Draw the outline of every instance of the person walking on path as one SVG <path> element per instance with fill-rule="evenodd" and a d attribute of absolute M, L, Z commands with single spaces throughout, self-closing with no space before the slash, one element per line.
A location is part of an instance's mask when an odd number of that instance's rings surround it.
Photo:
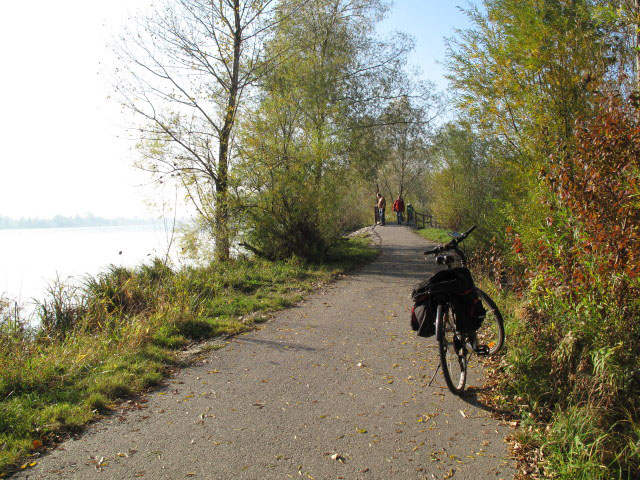
<path fill-rule="evenodd" d="M 377 195 L 378 202 L 377 203 L 379 215 L 378 215 L 381 225 L 384 226 L 385 224 L 385 215 L 386 201 L 384 197 L 381 193 L 378 192 Z"/>
<path fill-rule="evenodd" d="M 404 201 L 400 194 L 398 197 L 395 201 L 393 205 L 393 211 L 396 212 L 398 225 L 401 225 L 404 220 L 403 215 L 404 217 L 404 214 L 405 206 Z"/>

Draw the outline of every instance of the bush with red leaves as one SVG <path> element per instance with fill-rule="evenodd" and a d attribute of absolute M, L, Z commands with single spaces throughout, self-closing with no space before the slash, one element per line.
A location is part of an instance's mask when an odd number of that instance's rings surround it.
<path fill-rule="evenodd" d="M 575 148 L 568 153 L 563 152 L 552 157 L 552 166 L 546 175 L 547 181 L 554 191 L 560 204 L 568 208 L 581 231 L 579 240 L 569 253 L 574 259 L 572 271 L 564 271 L 572 277 L 564 280 L 580 283 L 589 281 L 580 267 L 582 258 L 597 259 L 596 274 L 604 275 L 624 274 L 632 278 L 640 276 L 640 183 L 638 178 L 640 171 L 640 113 L 633 104 L 616 95 L 603 99 L 597 116 L 577 129 L 575 137 Z"/>

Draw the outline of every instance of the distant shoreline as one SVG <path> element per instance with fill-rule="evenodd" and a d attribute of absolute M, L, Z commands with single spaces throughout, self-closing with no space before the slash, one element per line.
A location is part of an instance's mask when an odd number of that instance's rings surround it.
<path fill-rule="evenodd" d="M 153 219 L 133 218 L 126 218 L 120 217 L 111 219 L 89 215 L 82 217 L 78 216 L 72 217 L 57 216 L 49 219 L 33 218 L 22 218 L 18 219 L 0 216 L 0 230 L 36 229 L 55 228 L 76 228 L 97 227 L 120 226 L 150 225 L 154 223 Z"/>
<path fill-rule="evenodd" d="M 155 222 L 151 221 L 146 222 L 137 223 L 133 223 L 101 224 L 86 225 L 60 226 L 56 225 L 46 226 L 28 226 L 6 227 L 0 227 L 0 231 L 27 230 L 63 229 L 84 228 L 93 228 L 116 227 L 124 227 L 147 226 L 153 226 Z"/>

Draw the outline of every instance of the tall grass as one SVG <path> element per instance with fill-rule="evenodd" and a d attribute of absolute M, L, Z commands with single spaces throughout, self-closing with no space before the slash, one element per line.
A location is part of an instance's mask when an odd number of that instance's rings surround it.
<path fill-rule="evenodd" d="M 449 234 L 449 230 L 439 228 L 431 227 L 425 227 L 425 228 L 417 230 L 417 233 L 428 240 L 433 241 L 439 243 L 445 243 L 449 242 L 452 238 Z"/>
<path fill-rule="evenodd" d="M 573 297 L 561 295 L 555 290 L 538 286 L 535 278 L 527 290 L 513 291 L 520 282 L 504 282 L 500 257 L 490 262 L 476 252 L 473 265 L 480 269 L 482 286 L 494 299 L 505 317 L 507 338 L 504 351 L 499 361 L 494 363 L 497 373 L 491 398 L 520 418 L 520 426 L 514 437 L 520 456 L 520 465 L 526 476 L 536 473 L 539 478 L 636 480 L 640 478 L 640 358 L 638 350 L 640 303 L 634 289 L 624 290 L 621 277 L 616 277 L 611 281 L 594 281 Z M 569 291 L 561 285 L 562 292 Z"/>
<path fill-rule="evenodd" d="M 520 296 L 492 285 L 482 285 L 496 297 L 507 322 L 507 337 L 506 350 L 499 367 L 500 373 L 495 398 L 521 418 L 521 425 L 515 436 L 516 440 L 537 459 L 533 466 L 528 458 L 522 457 L 522 466 L 530 471 L 537 469 L 540 476 L 568 480 L 617 479 L 634 480 L 640 478 L 640 373 L 637 347 L 614 341 L 619 334 L 613 324 L 623 324 L 625 313 L 637 318 L 630 308 L 634 302 L 627 302 L 626 312 L 619 311 L 615 305 L 599 302 L 597 312 L 585 313 L 588 304 L 567 304 L 548 294 L 546 300 Z M 629 339 L 634 338 L 633 328 L 626 333 Z M 598 329 L 592 322 L 600 324 Z"/>
<path fill-rule="evenodd" d="M 134 395 L 160 382 L 168 366 L 176 364 L 176 350 L 203 339 L 245 331 L 251 328 L 253 314 L 281 309 L 295 302 L 321 282 L 375 256 L 376 252 L 360 238 L 341 244 L 329 261 L 319 266 L 295 260 L 272 262 L 255 259 L 241 259 L 221 264 L 173 270 L 159 260 L 135 268 L 111 267 L 96 276 L 86 277 L 80 286 L 70 286 L 55 281 L 38 307 L 41 328 L 34 332 L 17 318 L 7 302 L 0 304 L 0 463 L 0 475 L 28 459 L 29 453 L 56 441 L 67 433 L 81 428 L 95 416 L 112 408 L 118 400 Z"/>

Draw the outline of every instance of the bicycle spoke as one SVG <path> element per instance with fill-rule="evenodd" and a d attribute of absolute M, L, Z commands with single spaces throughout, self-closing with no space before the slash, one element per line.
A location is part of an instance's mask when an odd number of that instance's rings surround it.
<path fill-rule="evenodd" d="M 440 325 L 439 349 L 443 373 L 446 382 L 450 390 L 455 394 L 461 394 L 464 389 L 466 381 L 468 351 L 463 338 L 456 331 L 451 308 L 447 304 L 443 310 L 443 306 L 439 306 L 438 311 L 438 321 Z"/>

